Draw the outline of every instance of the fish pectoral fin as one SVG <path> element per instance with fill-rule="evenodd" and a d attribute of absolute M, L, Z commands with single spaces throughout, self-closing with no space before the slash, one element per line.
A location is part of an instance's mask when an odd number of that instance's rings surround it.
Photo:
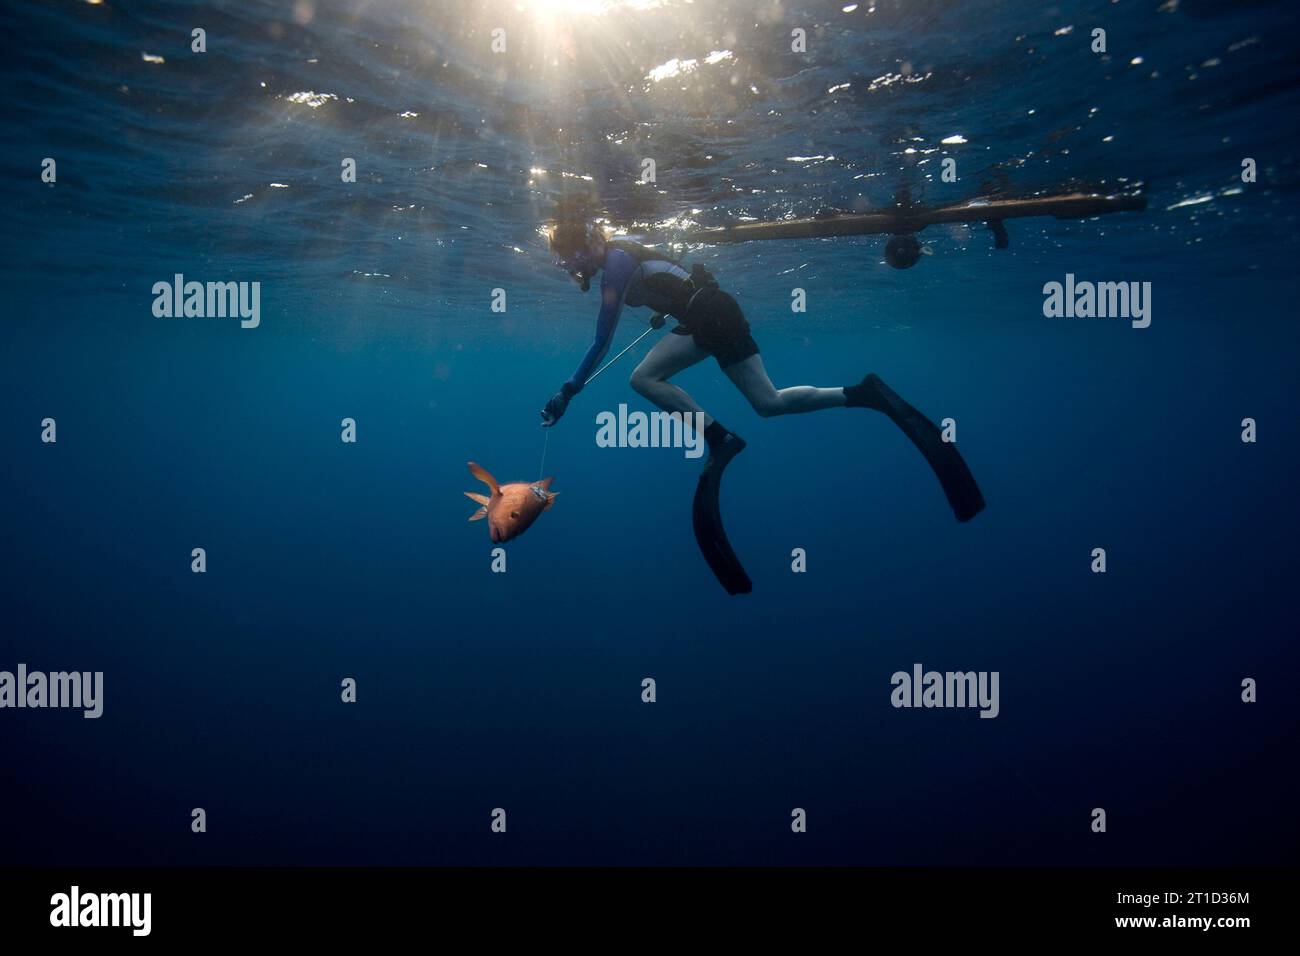
<path fill-rule="evenodd" d="M 553 476 L 551 477 L 547 477 L 536 484 L 540 487 L 545 490 L 549 490 L 550 484 L 554 480 Z"/>
<path fill-rule="evenodd" d="M 489 504 L 489 500 L 488 497 L 477 493 L 468 492 L 464 492 L 465 496 L 478 503 L 485 506 Z"/>
<path fill-rule="evenodd" d="M 483 519 L 487 517 L 487 507 L 483 506 L 476 511 L 467 519 L 472 522 Z"/>
<path fill-rule="evenodd" d="M 548 510 L 552 507 L 554 500 L 561 493 L 557 492 L 552 493 L 548 493 L 548 497 L 542 511 Z"/>

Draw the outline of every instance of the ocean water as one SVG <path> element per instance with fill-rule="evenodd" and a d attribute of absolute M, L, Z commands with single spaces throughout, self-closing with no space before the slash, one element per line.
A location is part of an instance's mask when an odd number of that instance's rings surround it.
<path fill-rule="evenodd" d="M 1296 847 L 1297 344 L 1294 257 L 1300 160 L 1297 8 L 1288 3 L 760 2 L 65 2 L 6 4 L 3 257 L 0 669 L 103 671 L 105 713 L 0 709 L 1 862 L 16 864 L 1258 864 L 1293 860 Z M 883 263 L 881 237 L 673 247 L 708 266 L 743 306 L 776 384 L 846 385 L 873 370 L 934 419 L 950 417 L 989 507 L 959 526 L 919 454 L 884 417 L 855 409 L 759 419 L 711 360 L 676 380 L 750 445 L 728 470 L 723 505 L 731 540 L 754 580 L 753 594 L 728 598 L 699 556 L 689 510 L 699 464 L 676 449 L 597 448 L 596 414 L 646 404 L 626 383 L 645 341 L 575 399 L 545 451 L 560 497 L 493 573 L 485 524 L 468 524 L 471 459 L 506 481 L 536 478 L 544 444 L 537 411 L 571 373 L 591 339 L 598 302 L 554 269 L 539 230 L 559 200 L 580 196 L 617 229 L 668 243 L 701 226 L 885 207 L 903 186 L 924 203 L 1061 190 L 1142 191 L 1149 208 L 1090 220 L 1012 220 L 1005 251 L 977 224 L 926 229 L 923 261 L 904 272 Z M 892 673 L 924 668 L 999 672 L 1000 713 L 891 707 Z M 200 281 L 259 281 L 261 320 L 155 317 L 151 287 L 179 273 Z M 1151 321 L 1043 317 L 1044 283 L 1079 280 L 1151 282 Z M 627 312 L 614 351 L 644 329 L 645 312 Z M 490 832 L 493 808 L 507 810 L 508 833 Z M 194 807 L 207 811 L 207 833 L 190 832 Z M 807 811 L 807 833 L 791 833 L 792 809 Z M 340 701 L 342 679 L 357 681 L 357 703 Z M 1258 681 L 1258 702 L 1241 702 L 1243 679 Z"/>

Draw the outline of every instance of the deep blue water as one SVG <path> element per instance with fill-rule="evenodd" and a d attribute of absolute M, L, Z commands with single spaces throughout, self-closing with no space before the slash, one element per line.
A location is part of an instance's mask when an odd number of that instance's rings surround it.
<path fill-rule="evenodd" d="M 1300 159 L 1296 8 L 1288 3 L 858 3 L 743 2 L 547 4 L 148 2 L 6 5 L 3 276 L 1 669 L 104 671 L 104 714 L 0 709 L 0 863 L 455 863 L 1248 864 L 1293 861 L 1297 844 L 1295 595 L 1298 458 L 1294 244 Z M 876 237 L 678 248 L 711 268 L 744 307 L 776 384 L 845 385 L 874 370 L 934 419 L 951 416 L 989 508 L 958 526 L 920 456 L 883 417 L 854 409 L 760 420 L 711 361 L 677 380 L 750 445 L 729 469 L 723 508 L 755 593 L 730 599 L 710 576 L 691 535 L 690 502 L 699 465 L 675 450 L 597 449 L 594 414 L 644 401 L 628 387 L 629 356 L 579 396 L 550 439 L 546 466 L 562 496 L 492 574 L 486 526 L 467 523 L 470 458 L 505 480 L 535 478 L 543 445 L 537 412 L 586 350 L 598 305 L 553 268 L 539 229 L 559 197 L 584 194 L 612 225 L 669 239 L 696 225 L 881 207 L 904 182 L 927 203 L 1056 189 L 1142 190 L 1149 209 L 1090 221 L 1016 220 L 1007 251 L 966 225 L 926 230 L 927 257 L 908 272 L 888 268 Z M 890 707 L 890 675 L 913 665 L 1000 672 L 1000 715 Z M 1152 283 L 1152 324 L 1044 317 L 1042 287 L 1065 277 Z M 151 286 L 179 272 L 195 280 L 261 281 L 261 323 L 153 316 Z M 614 349 L 641 332 L 645 313 L 626 314 Z M 808 30 L 808 54 L 788 52 L 792 28 Z M 657 184 L 637 185 L 645 156 L 657 160 Z M 489 833 L 492 808 L 507 809 L 509 833 Z M 808 810 L 808 833 L 790 833 L 791 808 Z M 208 833 L 190 833 L 192 807 L 207 809 Z M 1091 808 L 1107 809 L 1108 832 L 1089 832 Z M 808 313 L 789 312 L 794 286 L 808 290 Z M 1095 26 L 1107 29 L 1108 55 L 1088 49 Z M 358 680 L 358 703 L 339 701 L 342 678 Z M 340 182 L 341 158 L 357 159 L 357 183 Z M 193 547 L 207 549 L 208 572 L 190 573 Z M 192 28 L 207 30 L 207 53 L 189 52 Z M 790 573 L 794 547 L 807 549 L 808 573 Z M 339 441 L 344 416 L 359 423 L 356 444 Z M 1244 677 L 1258 680 L 1258 703 L 1239 700 Z M 40 182 L 42 158 L 57 159 L 57 183 Z M 1090 573 L 1093 548 L 1107 549 L 1108 572 Z M 1258 442 L 1240 441 L 1242 418 L 1258 421 Z M 940 180 L 942 158 L 957 159 L 958 182 Z M 645 676 L 658 681 L 658 702 L 640 702 Z M 45 417 L 57 419 L 57 444 L 39 440 Z M 1258 181 L 1240 181 L 1244 157 L 1257 159 Z M 507 53 L 488 47 L 495 26 L 506 28 Z M 492 289 L 507 290 L 507 312 L 490 311 Z"/>

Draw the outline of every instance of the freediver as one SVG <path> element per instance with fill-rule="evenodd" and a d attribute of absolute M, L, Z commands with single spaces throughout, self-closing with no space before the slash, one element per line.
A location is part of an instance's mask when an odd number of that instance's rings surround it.
<path fill-rule="evenodd" d="M 689 273 L 668 255 L 631 241 L 608 238 L 600 226 L 583 218 L 566 218 L 551 228 L 550 247 L 556 262 L 586 292 L 597 272 L 601 272 L 601 299 L 594 340 L 573 375 L 547 403 L 541 413 L 543 427 L 555 426 L 610 348 L 624 306 L 645 307 L 674 318 L 678 324 L 652 348 L 630 376 L 631 387 L 665 412 L 700 413 L 709 454 L 697 487 L 693 511 L 696 536 L 707 562 L 730 594 L 747 593 L 753 588 L 724 534 L 718 503 L 721 478 L 726 465 L 747 446 L 744 440 L 711 417 L 681 387 L 669 381 L 677 374 L 711 356 L 760 416 L 769 417 L 843 407 L 873 409 L 884 413 L 902 430 L 926 458 L 938 478 L 958 521 L 967 522 L 985 506 L 982 495 L 954 444 L 943 441 L 938 427 L 894 392 L 874 372 L 855 385 L 839 387 L 792 386 L 778 389 L 769 377 L 745 316 L 734 298 L 698 262 Z"/>

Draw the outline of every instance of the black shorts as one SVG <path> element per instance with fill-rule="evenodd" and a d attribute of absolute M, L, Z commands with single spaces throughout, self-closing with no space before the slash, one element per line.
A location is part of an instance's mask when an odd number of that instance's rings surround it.
<path fill-rule="evenodd" d="M 675 334 L 691 335 L 696 343 L 716 359 L 720 367 L 725 369 L 759 353 L 759 348 L 751 334 L 750 327 L 734 297 L 716 288 L 707 288 L 696 294 L 684 316 L 678 319 L 679 324 L 671 331 Z"/>

